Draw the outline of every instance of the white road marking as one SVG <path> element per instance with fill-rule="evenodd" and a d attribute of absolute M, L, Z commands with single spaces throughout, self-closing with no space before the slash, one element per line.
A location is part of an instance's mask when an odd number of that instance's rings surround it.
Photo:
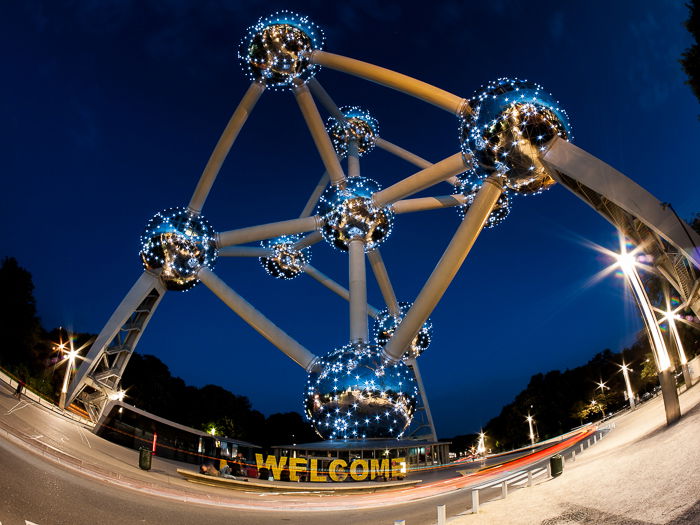
<path fill-rule="evenodd" d="M 16 411 L 26 407 L 27 405 L 28 407 L 28 403 L 23 401 L 19 401 L 16 405 L 11 408 L 6 414 L 7 415 L 9 415 Z M 22 406 L 18 406 L 22 403 L 26 403 Z"/>
<path fill-rule="evenodd" d="M 29 520 L 25 520 L 25 525 L 39 525 L 33 522 L 27 521 Z"/>
<path fill-rule="evenodd" d="M 91 445 L 87 437 L 84 432 L 83 428 L 80 426 L 78 426 L 79 433 L 82 441 L 83 439 L 90 449 L 91 447 Z"/>

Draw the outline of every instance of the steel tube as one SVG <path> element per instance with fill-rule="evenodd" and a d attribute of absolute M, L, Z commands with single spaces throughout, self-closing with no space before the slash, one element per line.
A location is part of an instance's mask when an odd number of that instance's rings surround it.
<path fill-rule="evenodd" d="M 198 272 L 198 279 L 248 324 L 266 339 L 303 368 L 309 371 L 316 358 L 315 355 L 292 338 L 240 296 L 209 269 L 205 267 Z"/>
<path fill-rule="evenodd" d="M 307 264 L 304 268 L 305 273 L 327 288 L 347 301 L 350 301 L 350 291 L 314 267 Z M 368 315 L 374 318 L 378 317 L 378 309 L 368 304 L 367 304 Z"/>
<path fill-rule="evenodd" d="M 210 157 L 199 180 L 189 204 L 188 208 L 196 213 L 200 213 L 203 206 L 223 163 L 246 120 L 265 88 L 264 84 L 253 82 L 248 89 L 225 128 Z"/>
<path fill-rule="evenodd" d="M 322 233 L 320 231 L 316 231 L 304 237 L 294 244 L 294 249 L 300 250 L 306 247 L 311 246 L 319 242 L 323 239 Z"/>
<path fill-rule="evenodd" d="M 350 342 L 366 342 L 368 338 L 367 307 L 366 270 L 364 247 L 364 243 L 361 239 L 354 238 L 349 243 L 348 249 L 349 255 L 349 285 L 350 307 Z"/>
<path fill-rule="evenodd" d="M 272 250 L 264 247 L 248 246 L 228 246 L 219 250 L 218 255 L 225 257 L 267 257 L 272 255 Z"/>
<path fill-rule="evenodd" d="M 402 92 L 425 101 L 458 116 L 471 112 L 468 101 L 439 88 L 405 75 L 369 63 L 319 50 L 313 50 L 310 62 L 365 79 Z"/>
<path fill-rule="evenodd" d="M 378 207 L 383 207 L 405 198 L 420 191 L 460 173 L 464 172 L 466 168 L 462 153 L 459 152 L 392 185 L 374 194 L 373 199 L 374 204 Z"/>
<path fill-rule="evenodd" d="M 327 92 L 314 76 L 306 82 L 311 92 L 312 92 L 314 96 L 328 112 L 334 118 L 341 121 L 345 121 L 346 118 Z"/>
<path fill-rule="evenodd" d="M 258 241 L 284 235 L 288 235 L 308 232 L 318 230 L 321 225 L 321 219 L 317 216 L 312 216 L 271 223 L 222 232 L 217 235 L 217 246 L 220 248 L 228 246 Z"/>
<path fill-rule="evenodd" d="M 359 156 L 358 145 L 356 140 L 351 140 L 348 145 L 348 155 L 347 159 L 348 165 L 348 178 L 356 177 L 360 177 L 360 169 Z"/>
<path fill-rule="evenodd" d="M 329 176 L 327 170 L 322 176 L 314 190 L 308 200 L 300 216 L 301 218 L 309 216 L 313 213 L 314 206 L 315 207 L 328 184 L 329 180 Z"/>
<path fill-rule="evenodd" d="M 324 124 L 317 107 L 307 86 L 303 84 L 295 87 L 294 91 L 297 102 L 321 157 L 323 163 L 330 177 L 331 183 L 335 185 L 343 185 L 345 176 L 331 141 L 326 131 Z"/>
<path fill-rule="evenodd" d="M 426 415 L 431 429 L 431 439 L 437 442 L 437 437 L 435 428 L 427 396 L 418 365 L 415 358 L 407 359 L 407 364 L 412 368 L 414 372 Z"/>
<path fill-rule="evenodd" d="M 392 204 L 391 208 L 395 214 L 402 214 L 458 206 L 466 204 L 466 196 L 462 195 L 445 195 L 439 196 L 400 200 Z"/>
<path fill-rule="evenodd" d="M 380 137 L 376 137 L 375 142 L 376 146 L 420 168 L 427 168 L 431 166 L 431 162 L 420 157 L 399 146 L 387 141 Z M 454 186 L 458 185 L 460 181 L 457 177 L 450 177 L 444 181 Z"/>
<path fill-rule="evenodd" d="M 367 254 L 372 270 L 388 309 L 391 315 L 398 317 L 400 314 L 399 306 L 384 263 L 378 249 L 372 249 Z"/>
<path fill-rule="evenodd" d="M 447 289 L 469 252 L 503 190 L 501 185 L 496 176 L 491 176 L 485 180 L 474 201 L 467 212 L 465 217 L 433 271 L 420 292 L 413 305 L 395 331 L 393 335 L 385 347 L 384 352 L 389 360 L 398 361 L 429 316 Z"/>

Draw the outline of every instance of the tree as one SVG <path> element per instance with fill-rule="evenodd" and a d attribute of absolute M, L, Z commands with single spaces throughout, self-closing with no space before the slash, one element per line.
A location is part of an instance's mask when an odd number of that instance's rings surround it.
<path fill-rule="evenodd" d="M 688 77 L 688 83 L 696 96 L 700 101 L 700 12 L 695 0 L 691 0 L 687 5 L 690 11 L 689 19 L 684 24 L 686 28 L 694 38 L 695 43 L 682 54 L 681 63 L 685 72 Z"/>

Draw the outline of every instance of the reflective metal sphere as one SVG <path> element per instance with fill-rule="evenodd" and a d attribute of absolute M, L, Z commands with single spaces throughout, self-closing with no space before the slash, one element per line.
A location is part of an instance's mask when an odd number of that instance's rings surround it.
<path fill-rule="evenodd" d="M 313 76 L 320 67 L 309 62 L 312 50 L 322 48 L 324 39 L 321 29 L 306 17 L 287 11 L 280 11 L 271 16 L 260 18 L 256 24 L 249 28 L 240 45 L 238 55 L 244 70 L 252 80 L 260 81 L 270 87 L 292 87 L 294 80 L 306 81 Z"/>
<path fill-rule="evenodd" d="M 149 270 L 161 269 L 160 277 L 168 290 L 187 290 L 198 284 L 197 272 L 203 267 L 213 268 L 217 253 L 215 242 L 216 233 L 204 218 L 184 208 L 172 208 L 157 213 L 148 223 L 141 238 L 141 249 L 140 254 L 144 267 Z"/>
<path fill-rule="evenodd" d="M 327 120 L 327 130 L 332 141 L 337 155 L 342 158 L 346 156 L 348 152 L 348 147 L 351 140 L 356 140 L 360 156 L 369 151 L 375 146 L 375 139 L 379 136 L 378 124 L 377 120 L 371 116 L 369 112 L 355 106 L 345 106 L 338 109 L 348 119 L 344 122 L 332 117 Z"/>
<path fill-rule="evenodd" d="M 300 240 L 301 235 L 287 235 L 260 242 L 262 246 L 272 250 L 272 255 L 268 257 L 260 257 L 260 261 L 264 269 L 271 275 L 276 278 L 289 280 L 296 277 L 302 273 L 306 264 L 310 261 L 310 248 L 297 249 L 293 246 Z"/>
<path fill-rule="evenodd" d="M 532 194 L 541 192 L 555 183 L 551 169 L 541 161 L 540 155 L 547 143 L 557 136 L 570 140 L 571 130 L 567 114 L 541 86 L 527 81 L 502 78 L 489 84 L 469 102 L 473 111 L 472 115 L 462 120 L 460 130 L 463 153 L 473 155 L 478 166 L 477 173 L 485 177 L 495 171 L 503 173 L 505 177 L 504 183 L 506 188 L 519 194 Z"/>
<path fill-rule="evenodd" d="M 364 241 L 366 250 L 370 250 L 378 246 L 390 235 L 394 214 L 389 208 L 377 208 L 372 202 L 372 195 L 381 189 L 380 185 L 373 180 L 362 177 L 354 177 L 346 180 L 345 188 L 331 186 L 325 190 L 320 199 L 317 208 L 317 213 L 323 217 L 324 223 L 322 231 L 325 240 L 340 250 L 347 251 L 350 240 L 358 237 Z"/>
<path fill-rule="evenodd" d="M 414 375 L 411 369 L 401 361 L 387 365 L 383 363 L 383 350 L 378 346 L 363 343 L 347 345 L 331 352 L 320 359 L 318 371 L 309 374 L 304 402 L 306 416 L 322 439 L 373 438 L 399 438 L 410 424 L 414 414 L 418 392 Z"/>
<path fill-rule="evenodd" d="M 413 303 L 399 302 L 400 315 L 396 317 L 392 315 L 387 308 L 380 311 L 375 321 L 374 332 L 375 342 L 380 346 L 385 346 L 404 317 Z M 430 345 L 432 337 L 432 324 L 429 318 L 421 328 L 402 357 L 405 359 L 416 358 L 422 354 Z"/>
<path fill-rule="evenodd" d="M 476 182 L 469 179 L 464 179 L 460 185 L 455 187 L 455 194 L 460 194 L 466 196 L 466 203 L 457 208 L 461 218 L 464 219 L 467 211 L 474 201 L 476 195 L 482 186 L 483 180 L 476 180 Z M 497 201 L 484 226 L 486 228 L 492 228 L 503 222 L 510 213 L 510 200 L 505 190 Z"/>

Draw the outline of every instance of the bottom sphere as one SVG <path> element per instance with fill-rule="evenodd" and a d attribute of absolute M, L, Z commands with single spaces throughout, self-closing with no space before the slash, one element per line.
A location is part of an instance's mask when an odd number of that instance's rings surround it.
<path fill-rule="evenodd" d="M 325 439 L 372 438 L 399 438 L 410 424 L 414 414 L 418 392 L 414 375 L 411 369 L 401 361 L 394 364 L 384 364 L 382 347 L 363 343 L 346 345 L 327 354 L 319 360 L 317 370 L 309 374 L 305 396 L 305 414 L 317 433 Z"/>

